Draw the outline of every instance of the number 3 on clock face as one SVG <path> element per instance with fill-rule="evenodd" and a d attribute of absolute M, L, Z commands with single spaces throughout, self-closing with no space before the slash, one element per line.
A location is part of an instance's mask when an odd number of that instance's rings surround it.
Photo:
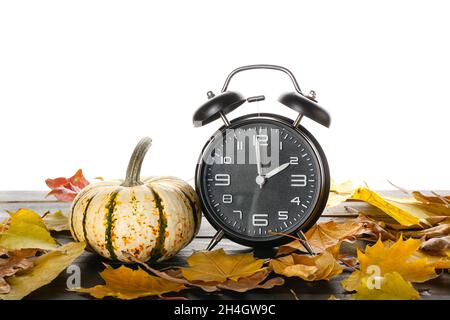
<path fill-rule="evenodd" d="M 326 159 L 320 146 L 310 133 L 303 128 L 293 128 L 291 120 L 275 115 L 265 115 L 261 116 L 249 115 L 233 121 L 231 125 L 218 131 L 204 148 L 196 172 L 196 186 L 202 201 L 203 211 L 209 222 L 217 229 L 222 229 L 228 237 L 237 242 L 248 246 L 277 245 L 291 241 L 285 234 L 294 234 L 299 230 L 305 230 L 313 225 L 323 210 L 327 201 L 329 185 L 329 173 Z"/>

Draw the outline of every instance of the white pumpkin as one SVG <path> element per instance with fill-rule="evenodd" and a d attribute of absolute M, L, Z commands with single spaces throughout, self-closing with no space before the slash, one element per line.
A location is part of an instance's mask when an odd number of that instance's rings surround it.
<path fill-rule="evenodd" d="M 125 181 L 120 180 L 96 183 L 89 185 L 78 194 L 72 205 L 69 222 L 72 235 L 76 241 L 85 241 L 94 250 L 105 258 L 126 262 L 130 260 L 124 256 L 123 252 L 130 254 L 142 261 L 160 261 L 170 258 L 191 242 L 199 230 L 201 219 L 201 210 L 198 197 L 192 187 L 184 181 L 173 177 L 157 177 L 140 180 L 140 171 L 145 154 L 152 143 L 150 138 L 144 138 L 139 143 L 134 151 L 129 164 Z"/>

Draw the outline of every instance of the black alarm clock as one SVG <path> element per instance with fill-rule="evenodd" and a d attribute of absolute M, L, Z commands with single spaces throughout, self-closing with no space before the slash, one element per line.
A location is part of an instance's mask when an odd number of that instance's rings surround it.
<path fill-rule="evenodd" d="M 292 72 L 282 66 L 268 65 L 251 65 L 235 69 L 228 76 L 220 94 L 216 96 L 210 91 L 208 95 L 209 100 L 196 111 L 193 118 L 194 126 L 199 127 L 221 118 L 224 124 L 207 142 L 202 151 L 197 165 L 195 183 L 205 217 L 217 231 L 207 249 L 211 250 L 224 236 L 237 243 L 252 247 L 275 247 L 293 240 L 289 235 L 305 240 L 303 232 L 309 229 L 317 220 L 326 206 L 330 185 L 330 176 L 326 157 L 320 145 L 310 132 L 299 124 L 303 116 L 307 117 L 329 128 L 331 120 L 329 114 L 318 105 L 313 90 L 307 97 L 303 94 Z M 250 103 L 266 99 L 263 95 L 246 98 L 239 93 L 227 90 L 232 77 L 240 72 L 253 69 L 269 69 L 281 71 L 289 76 L 295 88 L 294 92 L 282 94 L 278 100 L 282 104 L 298 112 L 298 117 L 294 120 L 275 114 L 262 113 L 246 115 L 229 121 L 226 115 L 246 102 Z M 305 246 L 311 253 L 311 247 Z"/>

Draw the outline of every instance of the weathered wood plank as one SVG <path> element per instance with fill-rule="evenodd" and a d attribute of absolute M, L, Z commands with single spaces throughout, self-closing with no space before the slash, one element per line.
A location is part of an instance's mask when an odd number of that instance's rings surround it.
<path fill-rule="evenodd" d="M 70 203 L 46 200 L 44 199 L 46 192 L 42 191 L 23 191 L 23 195 L 21 191 L 2 191 L 0 194 L 0 222 L 8 217 L 7 211 L 15 211 L 21 208 L 28 208 L 35 211 L 41 215 L 48 211 L 53 212 L 59 210 L 68 213 L 70 207 Z M 349 211 L 345 208 L 348 207 L 360 212 L 371 213 L 381 213 L 381 211 L 375 207 L 363 202 L 354 201 L 350 201 L 325 210 L 320 221 L 325 221 L 330 219 L 328 218 L 350 218 L 358 216 L 354 211 Z M 197 237 L 206 238 L 210 238 L 215 234 L 215 230 L 203 216 L 202 221 L 202 225 Z M 405 196 L 399 191 L 381 191 L 382 194 L 399 197 Z M 380 219 L 390 220 L 390 218 L 382 214 Z M 441 194 L 449 194 L 449 191 L 440 191 Z M 32 201 L 26 201 L 27 197 L 31 197 Z"/>

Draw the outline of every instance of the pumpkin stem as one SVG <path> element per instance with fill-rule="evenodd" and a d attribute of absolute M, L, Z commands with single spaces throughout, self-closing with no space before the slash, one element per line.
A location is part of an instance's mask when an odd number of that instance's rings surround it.
<path fill-rule="evenodd" d="M 127 170 L 126 177 L 121 186 L 127 187 L 131 187 L 141 185 L 143 184 L 140 179 L 140 173 L 143 161 L 146 154 L 151 145 L 152 141 L 150 137 L 142 138 L 135 148 L 129 162 Z"/>

